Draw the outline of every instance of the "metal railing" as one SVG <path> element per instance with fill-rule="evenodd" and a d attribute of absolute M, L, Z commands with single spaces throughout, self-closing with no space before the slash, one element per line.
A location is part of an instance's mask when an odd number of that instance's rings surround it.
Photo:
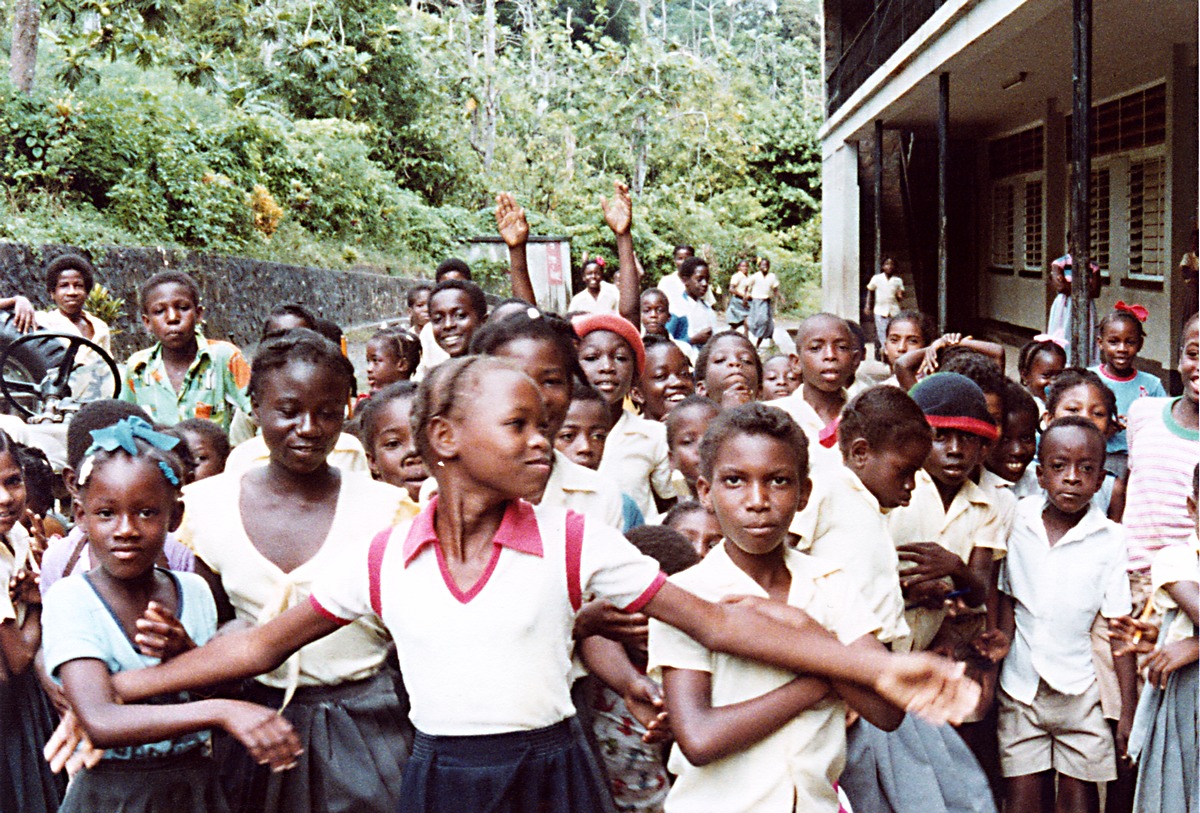
<path fill-rule="evenodd" d="M 875 8 L 861 27 L 852 37 L 828 72 L 826 83 L 826 115 L 831 114 L 859 88 L 875 70 L 881 66 L 946 0 L 876 0 Z"/>

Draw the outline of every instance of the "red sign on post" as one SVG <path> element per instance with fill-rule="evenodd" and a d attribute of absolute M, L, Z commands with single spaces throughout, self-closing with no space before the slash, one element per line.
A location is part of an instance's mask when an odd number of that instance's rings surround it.
<path fill-rule="evenodd" d="M 551 243 L 547 246 L 546 261 L 546 268 L 548 284 L 552 286 L 559 286 L 563 285 L 563 279 L 561 258 L 558 243 Z"/>

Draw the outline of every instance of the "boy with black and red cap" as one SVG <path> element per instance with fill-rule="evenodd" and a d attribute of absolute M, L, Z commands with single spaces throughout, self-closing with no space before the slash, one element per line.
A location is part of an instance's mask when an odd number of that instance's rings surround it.
<path fill-rule="evenodd" d="M 909 505 L 898 508 L 889 515 L 889 528 L 901 559 L 901 582 L 914 649 L 926 649 L 933 643 L 945 619 L 948 600 L 958 598 L 976 613 L 954 643 L 964 643 L 985 630 L 984 603 L 995 584 L 995 565 L 1004 554 L 1010 516 L 1001 511 L 993 494 L 975 484 L 970 476 L 980 466 L 990 443 L 997 439 L 999 431 L 988 410 L 983 390 L 970 379 L 957 373 L 940 372 L 924 378 L 909 392 L 933 430 L 933 445 L 917 480 Z"/>

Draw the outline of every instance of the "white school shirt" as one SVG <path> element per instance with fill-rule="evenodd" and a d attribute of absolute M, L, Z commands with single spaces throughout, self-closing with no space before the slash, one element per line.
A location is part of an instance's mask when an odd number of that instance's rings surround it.
<path fill-rule="evenodd" d="M 717 329 L 716 313 L 705 301 L 698 301 L 685 292 L 680 301 L 680 315 L 686 317 L 689 339 L 707 330 L 716 333 Z"/>
<path fill-rule="evenodd" d="M 1098 612 L 1109 619 L 1130 613 L 1132 602 L 1128 578 L 1125 531 L 1092 504 L 1083 518 L 1051 547 L 1041 514 L 1047 503 L 1043 496 L 1031 496 L 1019 502 L 1008 544 L 1008 554 L 1000 566 L 999 589 L 1014 599 L 1015 633 L 1009 654 L 1003 662 L 999 683 L 1005 692 L 1025 705 L 1032 705 L 1040 679 L 1062 694 L 1082 695 L 1096 679 L 1090 632 Z"/>
<path fill-rule="evenodd" d="M 314 581 L 354 549 L 355 540 L 364 539 L 418 513 L 405 490 L 353 473 L 343 473 L 333 520 L 323 545 L 312 558 L 286 573 L 261 554 L 249 538 L 241 521 L 240 502 L 242 476 L 225 473 L 193 483 L 184 488 L 185 514 L 177 533 L 180 542 L 189 547 L 218 575 L 239 619 L 260 625 L 307 599 Z M 255 679 L 266 686 L 290 691 L 301 686 L 332 685 L 372 677 L 385 662 L 387 635 L 372 619 L 365 619 L 300 649 L 282 667 Z"/>
<path fill-rule="evenodd" d="M 651 421 L 625 410 L 609 434 L 598 471 L 600 475 L 616 485 L 619 491 L 632 497 L 648 523 L 654 523 L 660 515 L 656 507 L 652 491 L 665 499 L 675 496 L 671 484 L 671 471 L 665 425 L 660 422 Z"/>
<path fill-rule="evenodd" d="M 421 359 L 417 369 L 413 376 L 412 381 L 420 381 L 436 366 L 449 358 L 449 354 L 437 343 L 433 335 L 432 322 L 427 322 L 419 331 L 418 336 L 421 346 Z"/>
<path fill-rule="evenodd" d="M 472 736 L 531 730 L 555 724 L 576 713 L 569 693 L 574 615 L 584 594 L 594 594 L 634 613 L 653 598 L 666 580 L 656 561 L 640 553 L 616 529 L 562 509 L 531 505 L 523 500 L 511 501 L 493 539 L 493 559 L 478 582 L 464 591 L 451 578 L 435 533 L 436 499 L 414 519 L 355 546 L 318 577 L 310 602 L 319 613 L 339 623 L 377 614 L 395 642 L 411 705 L 410 719 L 419 731 L 436 736 Z M 569 542 L 568 525 L 574 525 L 576 545 Z"/>
<path fill-rule="evenodd" d="M 955 555 L 966 564 L 975 548 L 989 548 L 995 560 L 1003 557 L 1012 517 L 1003 515 L 996 496 L 968 479 L 960 488 L 946 509 L 935 482 L 923 468 L 917 472 L 915 485 L 909 505 L 892 509 L 888 515 L 888 526 L 896 546 L 921 542 L 935 542 Z M 899 648 L 924 651 L 934 639 L 946 615 L 945 608 L 933 609 L 918 607 L 904 611 L 911 632 L 908 646 Z M 900 562 L 901 573 L 912 564 Z"/>
<path fill-rule="evenodd" d="M 680 310 L 682 299 L 686 289 L 682 280 L 679 275 L 677 270 L 660 279 L 655 287 L 664 293 L 668 299 L 669 311 L 672 315 L 681 315 L 682 311 Z M 703 300 L 711 307 L 716 301 L 711 284 Z"/>
<path fill-rule="evenodd" d="M 1151 578 L 1154 605 L 1160 612 L 1178 608 L 1178 604 L 1166 590 L 1166 586 L 1181 581 L 1200 582 L 1200 541 L 1194 533 L 1188 543 L 1181 545 L 1171 545 L 1158 551 L 1152 563 Z M 1196 635 L 1196 627 L 1186 613 L 1180 609 L 1170 627 L 1162 631 L 1159 639 L 1158 648 Z"/>
<path fill-rule="evenodd" d="M 619 289 L 612 283 L 601 280 L 599 293 L 595 297 L 585 288 L 574 295 L 568 306 L 568 312 L 605 313 L 619 313 Z"/>
<path fill-rule="evenodd" d="M 815 472 L 824 470 L 831 467 L 842 467 L 843 461 L 841 451 L 836 441 L 835 428 L 823 420 L 816 411 L 802 396 L 806 385 L 801 384 L 792 394 L 766 402 L 768 406 L 777 407 L 788 413 L 804 432 L 808 443 L 810 469 Z M 821 443 L 822 437 L 826 437 L 826 443 Z M 845 389 L 841 395 L 846 396 Z"/>
<path fill-rule="evenodd" d="M 899 561 L 887 524 L 887 512 L 853 472 L 844 466 L 837 466 L 821 472 L 813 481 L 812 493 L 806 507 L 795 515 L 789 530 L 801 538 L 796 548 L 836 564 L 859 586 L 858 598 L 868 613 L 880 623 L 879 640 L 885 644 L 903 640 L 910 632 L 904 617 L 904 604 L 899 581 Z"/>
<path fill-rule="evenodd" d="M 875 295 L 873 312 L 875 316 L 888 318 L 898 315 L 900 308 L 898 294 L 902 295 L 905 290 L 903 281 L 899 275 L 887 276 L 881 272 L 874 275 L 870 280 L 867 286 L 868 291 L 873 291 Z"/>
<path fill-rule="evenodd" d="M 667 768 L 677 776 L 664 805 L 664 813 L 753 813 L 757 811 L 802 811 L 806 813 L 835 813 L 839 806 L 834 786 L 845 764 L 845 703 L 831 696 L 797 715 L 777 731 L 745 749 L 701 767 L 691 765 L 676 744 L 672 748 Z M 746 659 L 709 650 L 679 630 L 651 618 L 649 644 L 649 670 L 659 681 L 664 666 L 711 673 L 712 706 L 725 706 L 760 697 L 796 679 L 795 673 Z M 835 564 L 784 547 L 784 563 L 792 575 L 787 604 L 804 610 L 846 645 L 876 631 L 879 626 L 856 597 L 850 582 Z M 717 601 L 728 595 L 750 595 L 769 598 L 761 586 L 730 559 L 723 544 L 715 547 L 700 563 L 671 577 L 670 581 L 706 600 Z"/>
<path fill-rule="evenodd" d="M 48 331 L 71 334 L 83 337 L 82 333 L 72 321 L 58 310 L 53 310 L 35 313 L 35 321 L 38 327 Z M 83 316 L 93 329 L 93 336 L 90 340 L 112 355 L 111 342 L 111 330 L 108 324 L 92 314 L 85 311 Z M 97 353 L 86 347 L 80 347 L 75 359 L 76 365 L 87 365 L 101 360 Z"/>
<path fill-rule="evenodd" d="M 774 272 L 769 272 L 764 275 L 759 271 L 755 271 L 749 278 L 749 299 L 766 300 L 770 300 L 779 286 L 779 281 Z"/>
<path fill-rule="evenodd" d="M 267 465 L 270 458 L 270 452 L 262 435 L 256 435 L 234 447 L 227 459 L 223 472 L 238 475 L 257 467 Z M 370 475 L 370 471 L 364 448 L 359 440 L 351 434 L 342 432 L 339 437 L 333 450 L 328 457 L 329 464 L 343 471 Z"/>

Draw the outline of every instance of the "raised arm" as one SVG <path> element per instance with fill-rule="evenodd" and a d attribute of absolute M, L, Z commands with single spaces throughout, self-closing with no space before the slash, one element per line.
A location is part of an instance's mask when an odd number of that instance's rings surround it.
<path fill-rule="evenodd" d="M 774 602 L 746 600 L 716 604 L 703 600 L 668 582 L 647 604 L 643 612 L 679 629 L 707 648 L 770 664 L 797 673 L 843 681 L 872 689 L 890 703 L 934 722 L 958 722 L 974 708 L 980 694 L 978 685 L 964 677 L 964 666 L 930 654 L 895 655 L 882 650 L 853 650 L 845 646 L 803 612 Z"/>
<path fill-rule="evenodd" d="M 611 200 L 601 197 L 600 201 L 606 222 L 614 233 L 617 247 L 619 272 L 618 281 L 620 315 L 640 329 L 640 300 L 641 288 L 640 273 L 634 252 L 631 230 L 632 226 L 632 203 L 628 186 L 619 180 L 614 185 L 614 194 Z"/>
<path fill-rule="evenodd" d="M 498 231 L 508 247 L 510 268 L 509 272 L 513 296 L 536 306 L 536 300 L 528 269 L 526 248 L 529 232 L 529 227 L 523 209 L 517 205 L 515 198 L 511 193 L 503 192 L 496 196 L 496 218 Z"/>
<path fill-rule="evenodd" d="M 259 675 L 276 669 L 291 655 L 304 646 L 339 629 L 339 625 L 328 617 L 317 612 L 310 602 L 303 602 L 262 625 L 217 636 L 201 647 L 193 649 L 157 666 L 118 674 L 112 677 L 113 688 L 122 701 L 131 703 L 162 694 L 203 688 Z"/>

